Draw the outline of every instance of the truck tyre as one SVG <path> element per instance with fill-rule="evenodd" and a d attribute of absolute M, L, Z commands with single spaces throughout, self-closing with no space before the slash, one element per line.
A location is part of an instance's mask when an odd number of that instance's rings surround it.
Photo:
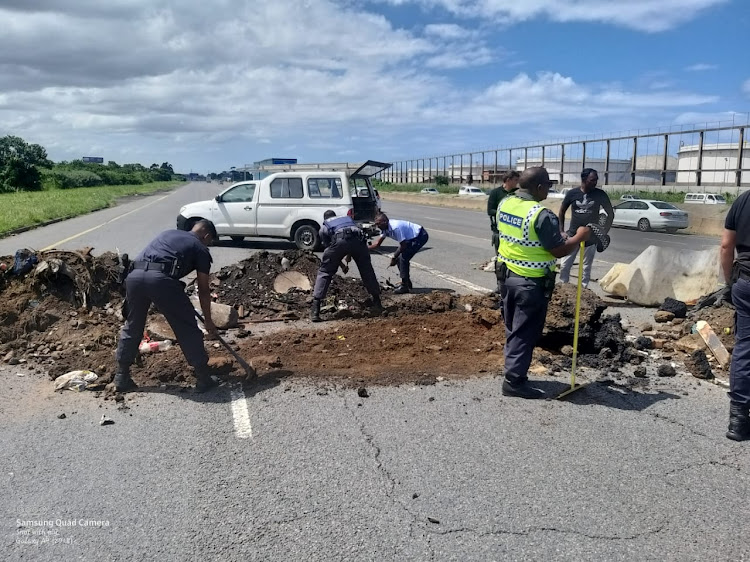
<path fill-rule="evenodd" d="M 294 241 L 297 247 L 302 250 L 317 251 L 320 246 L 320 241 L 318 229 L 316 225 L 304 224 L 297 228 L 294 234 Z"/>

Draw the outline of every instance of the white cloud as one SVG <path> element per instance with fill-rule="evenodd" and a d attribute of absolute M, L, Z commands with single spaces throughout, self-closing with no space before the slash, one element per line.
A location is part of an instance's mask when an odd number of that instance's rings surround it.
<path fill-rule="evenodd" d="M 617 84 L 597 85 L 577 83 L 573 77 L 550 72 L 535 75 L 524 73 L 481 86 L 463 78 L 457 83 L 443 70 L 487 65 L 487 72 L 507 72 L 509 52 L 488 46 L 483 32 L 444 22 L 407 30 L 396 28 L 382 15 L 339 5 L 328 0 L 217 0 L 209 3 L 196 0 L 5 0 L 0 11 L 4 32 L 0 36 L 0 135 L 16 134 L 45 146 L 53 159 L 69 159 L 96 152 L 119 162 L 138 160 L 171 161 L 183 169 L 228 160 L 232 166 L 264 157 L 275 147 L 297 154 L 329 154 L 355 149 L 367 156 L 394 156 L 406 150 L 436 151 L 440 142 L 477 142 L 469 136 L 435 134 L 435 125 L 463 131 L 465 127 L 546 127 L 569 119 L 587 130 L 600 130 L 602 116 L 623 119 L 696 109 L 715 98 L 675 90 L 632 92 Z M 534 11 L 549 3 L 528 0 Z M 462 0 L 456 0 L 452 9 L 461 10 Z M 487 1 L 483 9 L 503 3 Z"/>
<path fill-rule="evenodd" d="M 382 0 L 397 5 L 414 3 L 429 7 L 438 6 L 458 16 L 490 19 L 497 22 L 510 24 L 544 17 L 556 22 L 596 22 L 607 23 L 649 32 L 657 32 L 667 30 L 692 19 L 703 10 L 726 2 L 729 0 L 627 0 L 627 2 L 607 0 L 485 0 L 478 2 L 474 0 Z"/>
<path fill-rule="evenodd" d="M 685 68 L 686 71 L 695 72 L 699 72 L 703 71 L 714 70 L 718 68 L 718 66 L 714 64 L 702 63 L 696 63 Z"/>

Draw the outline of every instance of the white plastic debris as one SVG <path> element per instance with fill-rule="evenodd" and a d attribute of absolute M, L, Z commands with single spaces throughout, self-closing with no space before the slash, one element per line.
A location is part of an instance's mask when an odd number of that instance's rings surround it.
<path fill-rule="evenodd" d="M 75 370 L 60 376 L 54 381 L 55 387 L 54 386 L 55 391 L 67 389 L 74 390 L 79 392 L 85 390 L 88 385 L 98 380 L 98 375 L 91 371 L 87 370 Z"/>
<path fill-rule="evenodd" d="M 103 414 L 100 420 L 99 425 L 103 426 L 106 425 L 110 425 L 116 423 L 111 419 L 107 417 Z"/>

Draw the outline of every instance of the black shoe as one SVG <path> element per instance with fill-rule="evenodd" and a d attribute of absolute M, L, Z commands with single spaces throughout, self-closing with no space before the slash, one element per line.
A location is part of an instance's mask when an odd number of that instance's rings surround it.
<path fill-rule="evenodd" d="M 502 386 L 502 393 L 504 396 L 524 398 L 525 399 L 541 399 L 545 398 L 545 394 L 542 390 L 532 387 L 528 381 L 518 385 L 512 385 L 506 380 L 504 380 Z"/>
<path fill-rule="evenodd" d="M 414 288 L 413 287 L 411 280 L 407 280 L 407 285 L 410 290 Z"/>
<path fill-rule="evenodd" d="M 735 403 L 730 403 L 730 413 L 729 426 L 726 435 L 727 438 L 735 441 L 742 441 L 750 439 L 750 421 L 749 406 Z"/>
<path fill-rule="evenodd" d="M 197 381 L 194 388 L 194 393 L 203 393 L 215 387 L 219 384 L 214 378 L 208 375 L 202 376 L 197 376 Z"/>
<path fill-rule="evenodd" d="M 116 392 L 126 392 L 135 391 L 139 386 L 132 380 L 131 376 L 127 373 L 117 373 L 114 378 L 114 386 Z"/>
<path fill-rule="evenodd" d="M 313 322 L 321 322 L 320 312 L 321 304 L 321 299 L 313 299 L 313 300 L 310 312 L 310 320 Z"/>
<path fill-rule="evenodd" d="M 410 290 L 409 286 L 403 283 L 397 287 L 394 291 L 394 294 L 406 294 L 410 292 Z"/>

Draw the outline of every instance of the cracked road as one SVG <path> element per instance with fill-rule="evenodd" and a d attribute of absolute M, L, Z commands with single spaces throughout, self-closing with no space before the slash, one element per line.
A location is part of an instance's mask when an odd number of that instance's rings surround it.
<path fill-rule="evenodd" d="M 530 402 L 500 396 L 500 380 L 489 375 L 461 382 L 367 388 L 369 397 L 359 397 L 357 390 L 284 378 L 246 392 L 249 438 L 239 438 L 234 426 L 231 388 L 222 387 L 206 395 L 160 391 L 128 395 L 124 409 L 86 393 L 53 394 L 45 377 L 4 365 L 0 398 L 0 545 L 3 561 L 113 560 L 438 561 L 533 560 L 748 560 L 750 553 L 747 536 L 750 459 L 746 444 L 726 440 L 727 399 L 722 388 L 684 376 L 667 379 L 651 377 L 647 387 L 634 389 L 598 382 L 562 401 Z M 170 227 L 178 191 L 169 207 L 148 206 L 149 222 L 160 216 Z M 32 236 L 54 242 L 76 232 L 63 223 L 68 232 L 38 231 Z M 568 381 L 549 378 L 539 385 L 554 393 Z M 242 248 L 220 247 L 219 259 L 233 259 Z M 146 228 L 132 228 L 139 240 L 121 243 L 135 246 L 150 235 Z M 106 225 L 96 232 L 100 239 L 109 236 Z M 115 423 L 99 426 L 102 413 Z M 90 243 L 82 236 L 74 245 Z"/>

